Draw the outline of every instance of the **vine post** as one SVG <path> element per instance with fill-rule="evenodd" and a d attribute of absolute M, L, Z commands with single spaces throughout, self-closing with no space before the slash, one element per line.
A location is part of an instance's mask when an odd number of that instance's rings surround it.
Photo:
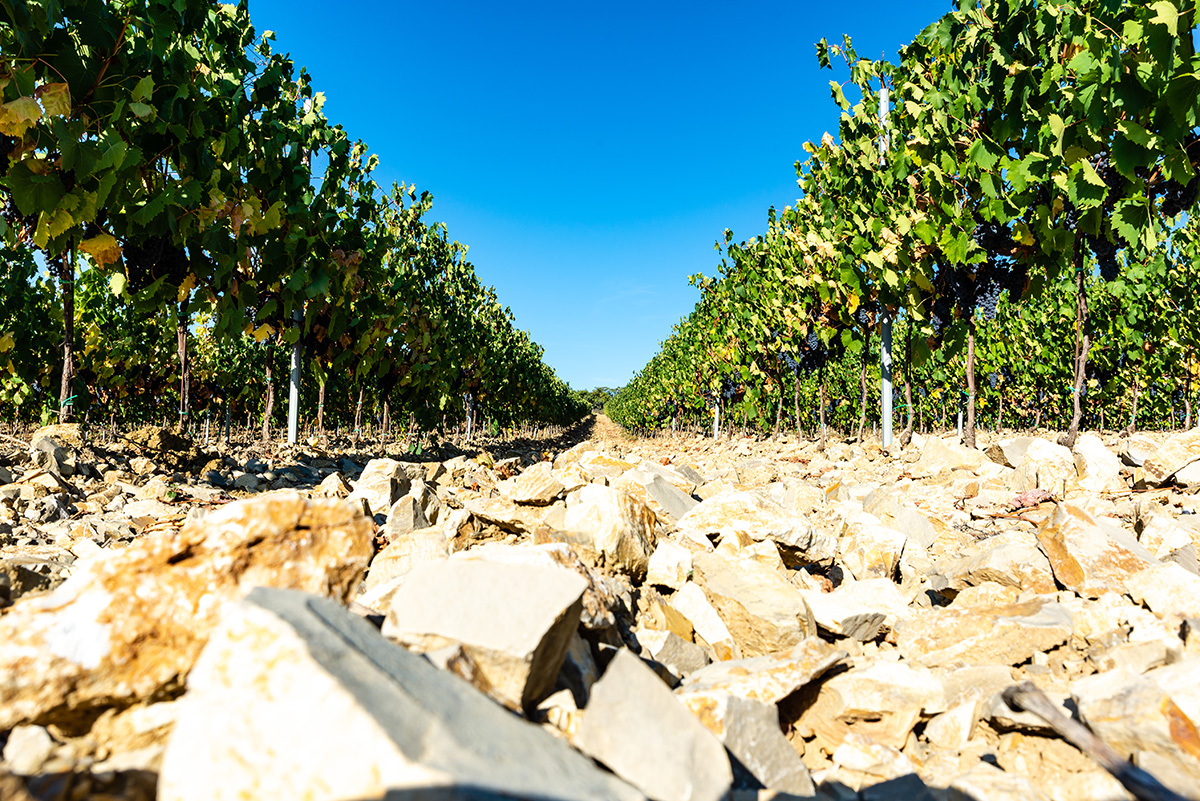
<path fill-rule="evenodd" d="M 297 307 L 293 312 L 293 325 L 296 331 L 297 338 L 291 349 L 290 360 L 290 369 L 287 442 L 291 445 L 297 444 L 298 440 L 299 411 L 300 395 L 302 347 L 300 332 L 302 314 Z"/>
<path fill-rule="evenodd" d="M 890 312 L 885 308 L 882 315 L 880 360 L 881 378 L 881 445 L 886 450 L 892 444 L 892 419 L 893 415 L 892 392 L 892 318 Z M 886 86 L 881 86 L 879 91 L 880 153 L 879 164 L 881 168 L 885 166 L 888 141 L 886 130 L 889 107 L 889 94 Z"/>

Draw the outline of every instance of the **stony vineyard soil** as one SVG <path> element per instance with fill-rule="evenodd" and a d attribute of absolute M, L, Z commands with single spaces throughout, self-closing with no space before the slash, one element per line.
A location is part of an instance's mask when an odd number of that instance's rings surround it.
<path fill-rule="evenodd" d="M 1115 778 L 1004 691 L 1029 681 L 1059 710 L 1169 788 L 1193 798 L 1200 783 L 1200 500 L 1200 431 L 1106 439 L 1085 433 L 1070 452 L 1046 433 L 987 441 L 976 451 L 947 438 L 917 436 L 903 451 L 834 441 L 824 450 L 799 439 L 634 438 L 600 417 L 557 440 L 513 442 L 415 460 L 358 450 L 221 446 L 205 449 L 166 430 L 148 429 L 107 442 L 90 442 L 77 426 L 54 427 L 0 443 L 0 793 L 3 799 L 360 799 L 428 796 L 706 801 L 726 798 L 1065 800 L 1133 798 Z"/>

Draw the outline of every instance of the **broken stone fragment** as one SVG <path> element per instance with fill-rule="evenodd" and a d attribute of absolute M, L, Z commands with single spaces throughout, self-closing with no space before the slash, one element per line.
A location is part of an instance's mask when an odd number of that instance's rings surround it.
<path fill-rule="evenodd" d="M 978 469 L 988 460 L 983 452 L 965 447 L 955 440 L 930 436 L 920 447 L 920 456 L 912 466 L 911 472 L 913 476 L 935 476 L 945 473 L 963 470 L 973 471 Z M 914 436 L 914 443 L 918 440 Z"/>
<path fill-rule="evenodd" d="M 1028 777 L 1009 773 L 982 761 L 954 779 L 945 794 L 947 801 L 1051 801 Z"/>
<path fill-rule="evenodd" d="M 1043 439 L 1035 438 L 1028 445 L 1022 462 L 1016 466 L 1019 474 L 1023 469 L 1027 474 L 1036 475 L 1036 487 L 1052 493 L 1055 497 L 1064 498 L 1068 492 L 1077 488 L 1079 478 L 1073 453 L 1065 447 Z M 1013 489 L 1023 490 L 1031 487 L 1020 486 Z"/>
<path fill-rule="evenodd" d="M 435 651 L 453 644 L 460 645 L 478 667 L 479 687 L 512 709 L 531 709 L 551 692 L 571 637 L 579 623 L 586 580 L 569 569 L 473 560 L 452 560 L 416 566 L 393 596 L 383 629 L 383 635 L 417 652 Z"/>
<path fill-rule="evenodd" d="M 710 664 L 711 660 L 704 648 L 679 636 L 669 630 L 642 629 L 637 632 L 637 637 L 643 656 L 648 656 L 670 674 L 672 687 L 681 680 Z"/>
<path fill-rule="evenodd" d="M 895 574 L 907 540 L 904 533 L 883 525 L 874 515 L 863 512 L 852 516 L 845 522 L 838 543 L 838 561 L 858 580 L 873 578 L 892 578 Z"/>
<path fill-rule="evenodd" d="M 516 503 L 541 506 L 548 505 L 563 494 L 565 488 L 563 483 L 553 475 L 551 463 L 547 462 L 539 462 L 524 471 L 514 478 L 501 483 L 499 490 Z"/>
<path fill-rule="evenodd" d="M 347 498 L 353 492 L 353 488 L 347 480 L 339 473 L 335 472 L 326 476 L 314 490 L 314 495 L 321 497 Z"/>
<path fill-rule="evenodd" d="M 661 523 L 672 526 L 691 509 L 700 503 L 661 474 L 638 468 L 627 471 L 612 482 L 612 487 L 628 491 L 643 500 L 655 513 Z"/>
<path fill-rule="evenodd" d="M 577 748 L 598 761 L 656 801 L 717 801 L 725 797 L 732 783 L 732 772 L 728 756 L 719 740 L 679 702 L 657 675 L 629 650 L 621 649 L 609 664 L 603 676 L 594 686 L 574 743 Z"/>
<path fill-rule="evenodd" d="M 1096 493 L 1117 492 L 1128 489 L 1120 474 L 1120 461 L 1117 455 L 1106 447 L 1099 437 L 1091 433 L 1083 433 L 1078 436 L 1074 448 L 1074 459 L 1080 488 L 1088 492 Z"/>
<path fill-rule="evenodd" d="M 1125 593 L 1124 580 L 1159 561 L 1128 532 L 1111 522 L 1104 523 L 1076 504 L 1058 503 L 1053 515 L 1040 526 L 1038 533 L 1039 546 L 1049 559 L 1056 581 L 1084 597 L 1096 598 L 1107 592 Z"/>
<path fill-rule="evenodd" d="M 585 536 L 597 551 L 603 554 L 606 564 L 640 581 L 646 574 L 650 558 L 657 541 L 654 513 L 642 502 L 628 493 L 598 485 L 588 485 L 568 496 L 565 522 L 565 531 Z"/>
<path fill-rule="evenodd" d="M 418 564 L 448 559 L 450 555 L 450 546 L 446 530 L 441 527 L 428 527 L 396 537 L 373 557 L 365 580 L 365 594 L 374 595 L 373 591 L 396 578 L 404 576 Z M 367 603 L 368 607 L 376 603 Z M 372 599 L 377 603 L 379 599 Z"/>
<path fill-rule="evenodd" d="M 749 491 L 725 492 L 709 498 L 697 505 L 678 520 L 677 528 L 684 536 L 701 541 L 713 536 L 746 535 L 755 541 L 772 540 L 786 550 L 797 551 L 797 558 L 806 563 L 825 561 L 831 556 L 825 539 L 816 534 L 807 520 L 787 510 L 763 494 Z"/>
<path fill-rule="evenodd" d="M 1142 604 L 1161 617 L 1171 616 L 1189 618 L 1200 617 L 1200 577 L 1173 563 L 1169 562 L 1151 566 L 1126 578 L 1124 584 L 1127 593 L 1137 602 Z"/>
<path fill-rule="evenodd" d="M 815 679 L 846 658 L 846 652 L 834 648 L 818 638 L 812 636 L 787 651 L 753 658 L 716 662 L 693 673 L 684 679 L 675 692 L 682 698 L 729 695 L 771 704 L 775 704 Z"/>
<path fill-rule="evenodd" d="M 815 701 L 801 714 L 799 725 L 815 735 L 823 750 L 832 754 L 851 732 L 864 735 L 879 743 L 895 748 L 903 747 L 910 732 L 923 715 L 929 718 L 946 710 L 945 699 L 941 683 L 930 670 L 902 662 L 885 662 L 881 661 L 832 676 L 821 684 Z"/>
<path fill-rule="evenodd" d="M 1040 549 L 1035 534 L 1020 530 L 1010 530 L 971 546 L 964 555 L 939 567 L 939 572 L 948 580 L 950 588 L 956 591 L 990 582 L 1043 594 L 1054 593 L 1057 587 L 1049 560 Z"/>
<path fill-rule="evenodd" d="M 987 456 L 995 462 L 1014 469 L 1025 461 L 1025 455 L 1034 438 L 1030 437 L 1003 438 L 985 450 Z"/>
<path fill-rule="evenodd" d="M 1169 760 L 1196 782 L 1200 782 L 1200 742 L 1195 715 L 1200 710 L 1195 703 L 1196 682 L 1200 675 L 1200 660 L 1193 659 L 1139 675 L 1129 670 L 1115 670 L 1084 677 L 1071 684 L 1071 694 L 1078 707 L 1080 717 L 1099 737 L 1122 754 L 1132 755 L 1141 752 L 1153 752 Z M 1183 707 L 1174 699 L 1179 692 Z"/>
<path fill-rule="evenodd" d="M 519 534 L 531 534 L 541 524 L 546 514 L 546 508 L 518 504 L 506 498 L 498 497 L 496 498 L 475 498 L 465 501 L 464 508 L 477 518 L 507 531 Z"/>
<path fill-rule="evenodd" d="M 925 666 L 976 665 L 994 663 L 1005 665 L 1020 665 L 1039 651 L 1047 651 L 1067 641 L 1073 633 L 1072 613 L 1060 603 L 1040 598 L 1010 605 L 969 607 L 964 609 L 952 607 L 931 609 L 897 623 L 895 630 L 897 646 L 904 659 Z"/>
<path fill-rule="evenodd" d="M 411 485 L 410 466 L 395 459 L 381 458 L 369 461 L 354 485 L 354 489 L 348 498 L 353 501 L 361 498 L 366 501 L 372 515 L 387 514 L 393 503 L 408 491 Z"/>
<path fill-rule="evenodd" d="M 68 581 L 52 592 L 17 602 L 0 620 L 0 730 L 24 722 L 53 722 L 70 727 L 102 708 L 128 705 L 153 696 L 185 677 L 216 622 L 221 605 L 260 585 L 296 588 L 346 601 L 361 579 L 372 551 L 372 524 L 344 503 L 331 500 L 309 500 L 295 492 L 282 492 L 229 504 L 201 519 L 188 520 L 180 529 L 169 529 L 144 536 L 125 549 L 109 552 L 81 562 Z"/>
<path fill-rule="evenodd" d="M 579 467 L 592 479 L 600 477 L 607 477 L 614 478 L 637 466 L 633 463 L 596 450 L 584 450 L 575 461 Z M 555 467 L 563 466 L 556 461 Z"/>
<path fill-rule="evenodd" d="M 13 728 L 7 735 L 7 741 L 3 750 L 3 760 L 9 770 L 16 775 L 27 776 L 37 774 L 45 763 L 50 759 L 56 745 L 45 727 L 34 725 L 21 725 Z"/>
<path fill-rule="evenodd" d="M 832 592 L 800 591 L 818 626 L 829 633 L 861 641 L 873 640 L 884 627 L 893 628 L 897 621 L 911 617 L 907 601 L 895 583 L 885 577 L 859 581 L 847 580 Z"/>
<path fill-rule="evenodd" d="M 912 762 L 895 747 L 877 741 L 869 736 L 856 732 L 849 732 L 832 754 L 833 769 L 823 777 L 825 782 L 838 782 L 852 788 L 861 789 L 884 782 L 915 774 L 916 769 Z"/>
<path fill-rule="evenodd" d="M 681 636 L 690 636 L 690 631 L 694 630 L 695 634 L 713 649 L 715 657 L 720 660 L 736 659 L 742 656 L 740 649 L 722 618 L 705 593 L 697 584 L 689 581 L 663 605 L 666 625 Z M 680 616 L 687 625 L 688 632 L 683 631 L 680 623 L 671 619 L 671 612 Z"/>
<path fill-rule="evenodd" d="M 1189 430 L 1170 435 L 1160 444 L 1156 444 L 1151 440 L 1145 440 L 1144 462 L 1143 467 L 1147 483 L 1153 485 L 1167 484 L 1172 476 L 1200 458 L 1200 426 Z"/>
<path fill-rule="evenodd" d="M 778 709 L 775 705 L 728 695 L 700 696 L 680 696 L 684 704 L 725 746 L 736 759 L 738 764 L 767 789 L 790 793 L 800 796 L 812 796 L 815 790 L 809 771 L 780 729 Z"/>
<path fill-rule="evenodd" d="M 162 801 L 252 798 L 379 799 L 409 793 L 451 797 L 517 797 L 574 800 L 640 798 L 639 794 L 539 727 L 519 719 L 455 677 L 383 639 L 373 626 L 333 603 L 302 593 L 260 589 L 228 608 L 191 675 L 163 762 L 158 791 Z"/>
<path fill-rule="evenodd" d="M 397 500 L 390 508 L 387 513 L 387 522 L 385 530 L 389 541 L 393 541 L 413 532 L 427 528 L 431 525 L 417 498 L 410 494 L 406 494 Z"/>
<path fill-rule="evenodd" d="M 676 590 L 681 589 L 693 573 L 693 551 L 670 539 L 660 538 L 649 560 L 646 583 L 667 587 Z"/>
<path fill-rule="evenodd" d="M 863 511 L 876 516 L 882 524 L 903 533 L 905 538 L 925 548 L 932 546 L 937 539 L 937 532 L 930 520 L 898 492 L 881 488 L 867 495 L 863 500 Z"/>
<path fill-rule="evenodd" d="M 817 633 L 816 623 L 800 591 L 775 569 L 749 559 L 732 560 L 718 553 L 697 555 L 693 561 L 696 579 L 738 646 L 742 656 L 751 657 L 787 650 L 802 640 Z"/>

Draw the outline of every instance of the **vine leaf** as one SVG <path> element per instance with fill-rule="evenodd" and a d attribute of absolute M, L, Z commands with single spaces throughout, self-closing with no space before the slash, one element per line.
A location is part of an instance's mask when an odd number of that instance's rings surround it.
<path fill-rule="evenodd" d="M 35 125 L 42 115 L 42 109 L 33 98 L 21 97 L 0 106 L 0 133 L 17 138 L 23 137 L 27 130 Z"/>
<path fill-rule="evenodd" d="M 122 250 L 115 237 L 107 233 L 103 233 L 84 240 L 79 245 L 79 249 L 91 256 L 98 266 L 103 267 L 117 262 L 121 256 Z M 122 281 L 125 276 L 121 275 Z"/>
<path fill-rule="evenodd" d="M 71 101 L 69 87 L 66 83 L 59 83 L 45 84 L 36 91 L 40 100 L 46 116 L 51 117 L 66 117 L 70 115 L 71 109 Z"/>

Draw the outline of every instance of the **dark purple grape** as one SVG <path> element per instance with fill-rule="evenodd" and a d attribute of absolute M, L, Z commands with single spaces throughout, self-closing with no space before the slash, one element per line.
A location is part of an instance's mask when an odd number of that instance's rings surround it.
<path fill-rule="evenodd" d="M 1189 209 L 1195 204 L 1200 186 L 1200 176 L 1194 176 L 1186 185 L 1182 185 L 1175 181 L 1168 181 L 1165 186 L 1163 194 L 1164 199 L 1161 208 L 1164 217 L 1172 218 Z"/>
<path fill-rule="evenodd" d="M 1096 237 L 1088 236 L 1086 241 L 1096 257 L 1101 277 L 1106 281 L 1112 281 L 1119 277 L 1120 269 L 1116 258 L 1118 249 L 1116 245 L 1104 237 Z"/>

